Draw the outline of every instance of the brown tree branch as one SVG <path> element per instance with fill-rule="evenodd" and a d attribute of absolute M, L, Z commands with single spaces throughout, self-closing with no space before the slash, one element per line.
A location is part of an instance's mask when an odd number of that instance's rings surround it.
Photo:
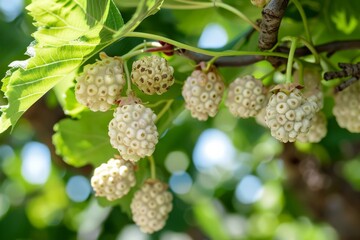
<path fill-rule="evenodd" d="M 347 63 L 340 63 L 337 65 L 343 70 L 332 72 L 327 72 L 324 74 L 324 78 L 325 80 L 329 80 L 337 78 L 341 78 L 350 76 L 358 78 L 360 77 L 360 63 L 353 64 Z"/>
<path fill-rule="evenodd" d="M 338 85 L 335 89 L 335 93 L 338 92 L 342 91 L 351 85 L 360 80 L 360 78 L 358 77 L 353 77 L 345 81 Z"/>
<path fill-rule="evenodd" d="M 232 67 L 245 66 L 250 65 L 255 63 L 267 59 L 263 56 L 255 55 L 248 55 L 246 56 L 220 57 L 214 63 L 214 65 L 219 66 L 227 66 Z M 335 41 L 326 43 L 314 46 L 315 50 L 319 53 L 325 53 L 323 52 L 331 53 L 342 50 L 360 49 L 360 39 L 356 40 Z M 176 51 L 176 54 L 184 56 L 196 62 L 209 61 L 213 56 L 206 55 L 183 49 L 181 49 Z M 305 47 L 301 47 L 296 49 L 295 54 L 296 57 L 301 57 L 313 54 Z M 290 50 L 288 47 L 279 47 L 274 51 L 277 52 L 288 54 Z M 286 60 L 284 58 L 285 62 L 286 64 Z"/>
<path fill-rule="evenodd" d="M 271 0 L 264 8 L 262 11 L 262 20 L 260 26 L 261 31 L 260 32 L 258 44 L 260 50 L 265 51 L 263 50 L 268 50 L 274 47 L 277 42 L 278 35 L 278 31 L 283 17 L 289 1 L 287 0 Z"/>

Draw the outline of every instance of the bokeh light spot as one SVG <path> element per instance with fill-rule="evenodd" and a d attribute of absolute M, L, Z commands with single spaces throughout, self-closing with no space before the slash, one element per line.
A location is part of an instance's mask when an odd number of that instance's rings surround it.
<path fill-rule="evenodd" d="M 224 46 L 227 42 L 228 38 L 227 34 L 225 30 L 221 25 L 215 23 L 211 23 L 206 26 L 201 35 L 199 40 L 198 45 L 201 48 L 220 48 Z"/>
<path fill-rule="evenodd" d="M 223 168 L 228 169 L 233 169 L 233 160 L 236 153 L 231 141 L 227 135 L 223 132 L 219 130 L 215 129 L 206 129 L 200 136 L 195 146 L 193 154 L 194 163 L 197 169 L 201 171 L 211 168 L 216 165 Z"/>
<path fill-rule="evenodd" d="M 190 191 L 193 182 L 191 177 L 188 173 L 184 172 L 177 172 L 171 175 L 169 182 L 170 186 L 170 187 L 175 193 L 182 194 L 188 193 Z"/>
<path fill-rule="evenodd" d="M 41 143 L 35 142 L 28 142 L 24 147 L 21 153 L 22 161 L 21 172 L 26 181 L 33 184 L 44 184 L 47 180 L 49 176 L 51 167 L 51 161 L 50 152 L 47 146 Z"/>
<path fill-rule="evenodd" d="M 149 240 L 149 239 L 148 235 L 140 231 L 139 227 L 135 225 L 126 225 L 120 233 L 117 238 L 117 240 L 127 240 L 131 239 L 142 240 Z"/>
<path fill-rule="evenodd" d="M 188 168 L 189 164 L 189 157 L 184 152 L 180 151 L 173 151 L 168 154 L 165 160 L 165 166 L 168 171 L 172 173 L 181 171 L 185 171 Z"/>
<path fill-rule="evenodd" d="M 24 1 L 22 0 L 0 0 L 0 11 L 4 14 L 5 20 L 9 22 L 14 20 L 15 18 L 19 16 L 23 9 L 24 3 Z"/>
<path fill-rule="evenodd" d="M 66 191 L 70 199 L 76 202 L 82 202 L 86 200 L 91 192 L 91 188 L 88 179 L 82 176 L 74 176 L 69 179 L 69 180 L 66 186 Z"/>
<path fill-rule="evenodd" d="M 263 190 L 262 184 L 258 177 L 257 177 L 253 175 L 247 175 L 240 181 L 236 188 L 236 198 L 241 202 L 245 204 L 250 204 L 255 202 L 261 197 Z"/>

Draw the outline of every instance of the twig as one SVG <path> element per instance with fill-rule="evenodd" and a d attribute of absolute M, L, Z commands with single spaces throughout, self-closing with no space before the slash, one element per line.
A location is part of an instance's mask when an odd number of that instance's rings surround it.
<path fill-rule="evenodd" d="M 343 82 L 335 88 L 335 93 L 338 92 L 342 91 L 351 85 L 358 81 L 359 81 L 360 78 L 354 77 L 351 78 Z"/>
<path fill-rule="evenodd" d="M 243 56 L 225 57 L 221 57 L 217 59 L 214 63 L 214 65 L 219 66 L 231 66 L 229 67 L 236 66 L 245 66 L 253 64 L 260 61 L 265 60 L 265 56 L 255 55 L 249 55 L 247 56 Z M 197 63 L 210 61 L 213 57 L 211 56 L 202 54 L 187 50 L 182 49 L 175 52 L 178 54 L 186 57 L 193 60 Z"/>
<path fill-rule="evenodd" d="M 351 76 L 358 78 L 360 77 L 360 63 L 353 64 L 347 63 L 340 63 L 337 65 L 343 70 L 332 72 L 326 72 L 324 75 L 324 79 L 327 80 L 331 80 L 337 78 L 341 78 Z"/>

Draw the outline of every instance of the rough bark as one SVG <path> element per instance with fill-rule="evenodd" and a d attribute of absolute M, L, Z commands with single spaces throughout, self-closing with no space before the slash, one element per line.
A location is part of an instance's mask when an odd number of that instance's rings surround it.
<path fill-rule="evenodd" d="M 283 17 L 289 1 L 287 0 L 271 0 L 265 7 L 262 12 L 262 20 L 260 26 L 261 31 L 260 32 L 258 45 L 261 51 L 268 50 L 274 47 L 277 42 L 278 35 L 278 31 Z"/>

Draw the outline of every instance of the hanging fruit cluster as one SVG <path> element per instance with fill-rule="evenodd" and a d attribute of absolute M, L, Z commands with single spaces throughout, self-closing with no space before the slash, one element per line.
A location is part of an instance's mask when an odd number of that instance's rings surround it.
<path fill-rule="evenodd" d="M 129 193 L 130 189 L 136 185 L 135 171 L 137 162 L 142 158 L 152 156 L 159 136 L 155 122 L 157 117 L 151 109 L 144 106 L 139 98 L 135 97 L 132 92 L 128 92 L 127 97 L 122 97 L 122 91 L 126 83 L 124 71 L 124 63 L 120 57 L 109 57 L 104 53 L 100 53 L 100 60 L 93 64 L 85 66 L 83 71 L 76 80 L 75 95 L 78 102 L 86 106 L 92 111 L 105 111 L 110 110 L 112 106 L 117 105 L 114 111 L 113 117 L 108 126 L 109 141 L 112 147 L 118 150 L 119 155 L 102 164 L 95 169 L 91 180 L 91 184 L 96 196 L 103 197 L 110 201 L 118 200 Z M 172 208 L 172 196 L 166 184 L 155 178 L 146 180 L 140 189 L 135 193 L 131 203 L 131 209 L 134 221 L 144 233 L 152 233 L 163 228 Z M 131 75 L 131 81 L 142 91 L 147 94 L 163 94 L 174 83 L 173 68 L 167 64 L 166 60 L 157 56 L 149 56 L 134 62 Z"/>
<path fill-rule="evenodd" d="M 107 111 L 114 108 L 113 119 L 109 122 L 108 129 L 109 142 L 114 149 L 118 150 L 118 155 L 97 167 L 91 179 L 91 184 L 96 196 L 104 197 L 111 202 L 128 194 L 131 188 L 136 185 L 135 173 L 138 161 L 143 158 L 152 156 L 159 139 L 159 135 L 156 124 L 157 117 L 153 110 L 142 104 L 142 100 L 135 95 L 131 88 L 132 84 L 136 85 L 144 94 L 151 95 L 155 94 L 160 95 L 164 93 L 174 84 L 173 67 L 169 66 L 165 59 L 156 55 L 146 56 L 133 62 L 130 74 L 126 75 L 126 65 L 121 57 L 109 57 L 104 53 L 100 53 L 100 60 L 93 64 L 86 65 L 81 73 L 76 79 L 75 93 L 77 101 L 86 106 L 92 111 Z M 304 71 L 303 83 L 305 87 L 291 81 L 271 87 L 265 87 L 260 79 L 250 75 L 240 76 L 231 82 L 227 88 L 227 94 L 224 100 L 224 104 L 235 118 L 255 118 L 259 124 L 269 128 L 272 136 L 283 143 L 296 141 L 315 143 L 324 138 L 327 132 L 327 123 L 325 114 L 321 110 L 323 106 L 323 95 L 320 82 L 321 78 L 319 71 L 308 69 Z M 222 77 L 214 65 L 201 62 L 184 82 L 181 93 L 185 103 L 185 108 L 190 111 L 192 117 L 204 121 L 217 114 L 225 91 L 225 85 Z M 152 233 L 163 228 L 172 208 L 172 194 L 167 190 L 168 186 L 153 176 L 143 182 L 133 197 L 130 208 L 135 222 L 144 233 Z M 360 132 L 359 105 L 360 82 L 337 94 L 335 98 L 334 114 L 340 126 L 346 128 L 352 132 Z M 128 90 L 125 97 L 122 93 L 127 82 Z M 294 75 L 295 82 L 299 82 L 298 70 Z"/>

